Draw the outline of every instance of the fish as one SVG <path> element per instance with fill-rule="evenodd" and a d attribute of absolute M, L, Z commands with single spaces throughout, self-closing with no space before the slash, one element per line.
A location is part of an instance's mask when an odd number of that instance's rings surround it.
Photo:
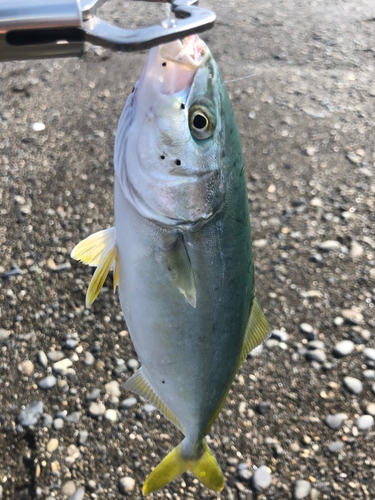
<path fill-rule="evenodd" d="M 146 495 L 162 488 L 187 470 L 212 491 L 221 491 L 224 486 L 223 472 L 204 438 L 221 409 L 238 369 L 249 353 L 269 335 L 268 323 L 255 295 L 254 272 L 246 178 L 240 138 L 233 111 L 220 71 L 208 47 L 199 36 L 192 36 L 152 48 L 142 73 L 127 101 L 119 121 L 115 142 L 114 161 L 115 172 L 114 199 L 115 225 L 90 236 L 77 245 L 71 253 L 72 258 L 96 268 L 86 294 L 87 307 L 95 300 L 112 267 L 114 289 L 118 288 L 121 306 L 132 341 L 142 365 L 125 384 L 126 388 L 149 401 L 180 430 L 185 437 L 156 467 L 145 480 L 142 491 Z"/>

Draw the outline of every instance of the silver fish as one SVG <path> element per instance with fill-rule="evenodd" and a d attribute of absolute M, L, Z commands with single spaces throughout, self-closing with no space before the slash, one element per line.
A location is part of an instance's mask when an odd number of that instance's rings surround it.
<path fill-rule="evenodd" d="M 144 397 L 158 408 L 185 436 L 182 442 L 153 470 L 144 483 L 143 493 L 148 494 L 166 485 L 187 469 L 209 488 L 219 492 L 224 486 L 223 475 L 204 438 L 223 405 L 236 372 L 250 350 L 257 346 L 268 335 L 268 325 L 254 293 L 254 272 L 245 173 L 242 151 L 234 114 L 219 70 L 206 44 L 195 35 L 151 50 L 141 77 L 128 99 L 119 123 L 115 144 L 115 227 L 95 234 L 80 243 L 72 252 L 72 258 L 97 267 L 86 295 L 87 306 L 95 300 L 110 269 L 114 265 L 114 287 L 118 286 L 121 305 L 130 334 L 143 366 L 125 383 L 128 389 Z"/>

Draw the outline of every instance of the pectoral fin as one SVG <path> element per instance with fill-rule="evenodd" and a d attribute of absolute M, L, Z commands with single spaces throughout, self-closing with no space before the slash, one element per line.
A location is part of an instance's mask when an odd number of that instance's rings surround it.
<path fill-rule="evenodd" d="M 103 252 L 116 238 L 116 229 L 114 227 L 100 231 L 91 235 L 82 241 L 72 250 L 71 255 L 72 258 L 85 264 L 92 266 L 97 266 L 99 263 Z"/>
<path fill-rule="evenodd" d="M 180 422 L 171 411 L 163 402 L 158 396 L 155 392 L 142 367 L 136 371 L 136 372 L 125 384 L 125 388 L 143 397 L 152 404 L 167 418 L 173 423 L 184 433 L 184 428 Z"/>
<path fill-rule="evenodd" d="M 114 291 L 118 283 L 119 275 L 119 270 L 116 243 L 116 231 L 114 227 L 109 229 L 101 231 L 90 236 L 78 244 L 71 253 L 71 257 L 86 264 L 97 267 L 89 286 L 86 296 L 86 306 L 91 305 L 98 295 L 104 283 L 110 269 L 114 266 Z"/>
<path fill-rule="evenodd" d="M 167 269 L 173 284 L 185 298 L 188 303 L 194 308 L 196 307 L 196 288 L 194 274 L 191 262 L 182 234 L 179 234 L 172 244 L 167 245 L 166 252 Z"/>

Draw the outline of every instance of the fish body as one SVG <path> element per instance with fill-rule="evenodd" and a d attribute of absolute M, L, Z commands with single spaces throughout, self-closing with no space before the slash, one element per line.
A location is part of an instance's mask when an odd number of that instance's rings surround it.
<path fill-rule="evenodd" d="M 115 228 L 94 235 L 80 243 L 72 253 L 73 258 L 98 266 L 88 291 L 87 301 L 92 302 L 98 293 L 110 268 L 114 264 L 114 283 L 118 286 L 121 305 L 130 334 L 142 366 L 126 384 L 129 389 L 146 397 L 186 435 L 181 444 L 171 452 L 147 478 L 143 490 L 145 495 L 162 487 L 185 470 L 190 470 L 208 487 L 219 491 L 223 486 L 223 476 L 204 438 L 221 408 L 237 370 L 249 351 L 261 342 L 268 333 L 268 326 L 254 293 L 254 272 L 245 173 L 240 140 L 231 105 L 219 70 L 206 45 L 196 35 L 152 50 L 140 79 L 128 100 L 120 120 L 115 143 Z"/>

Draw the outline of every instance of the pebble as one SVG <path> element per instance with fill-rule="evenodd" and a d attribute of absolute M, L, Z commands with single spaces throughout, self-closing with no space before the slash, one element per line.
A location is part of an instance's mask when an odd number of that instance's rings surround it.
<path fill-rule="evenodd" d="M 320 340 L 312 340 L 307 344 L 307 348 L 310 350 L 318 349 L 322 350 L 325 349 L 325 343 Z"/>
<path fill-rule="evenodd" d="M 10 335 L 10 331 L 4 330 L 5 329 L 0 329 L 0 342 L 3 342 L 7 340 Z"/>
<path fill-rule="evenodd" d="M 119 397 L 121 394 L 119 383 L 116 381 L 112 381 L 106 384 L 105 383 L 105 387 L 106 393 L 110 395 L 115 397 Z"/>
<path fill-rule="evenodd" d="M 87 443 L 89 435 L 87 430 L 83 430 L 79 432 L 78 440 L 78 444 L 81 445 L 83 445 Z"/>
<path fill-rule="evenodd" d="M 346 414 L 342 413 L 338 413 L 340 414 L 331 415 L 327 415 L 324 421 L 327 426 L 331 429 L 335 430 L 340 428 L 346 419 L 348 418 Z"/>
<path fill-rule="evenodd" d="M 129 359 L 126 364 L 127 364 L 128 369 L 133 371 L 137 370 L 139 366 L 139 362 L 135 359 Z"/>
<path fill-rule="evenodd" d="M 93 480 L 89 480 L 87 483 L 87 488 L 91 490 L 91 491 L 95 491 L 96 487 L 96 482 Z"/>
<path fill-rule="evenodd" d="M 91 401 L 98 400 L 96 399 L 100 398 L 100 389 L 94 389 L 92 392 L 86 395 L 86 400 Z"/>
<path fill-rule="evenodd" d="M 72 495 L 76 492 L 76 486 L 74 482 L 75 481 L 69 480 L 71 481 L 67 481 L 63 486 L 61 490 L 61 494 L 68 497 Z"/>
<path fill-rule="evenodd" d="M 104 418 L 108 421 L 112 422 L 116 422 L 118 418 L 116 410 L 112 409 L 107 409 L 104 414 Z"/>
<path fill-rule="evenodd" d="M 92 353 L 90 352 L 86 352 L 84 357 L 84 361 L 85 365 L 90 366 L 94 364 L 95 363 L 95 359 Z"/>
<path fill-rule="evenodd" d="M 313 327 L 309 324 L 307 323 L 303 323 L 301 324 L 300 325 L 300 329 L 302 333 L 306 334 L 310 334 L 314 332 L 314 331 Z"/>
<path fill-rule="evenodd" d="M 135 486 L 135 481 L 133 478 L 129 477 L 124 477 L 119 480 L 119 484 L 118 487 L 121 494 L 125 494 L 134 490 Z"/>
<path fill-rule="evenodd" d="M 48 352 L 47 356 L 50 361 L 55 362 L 62 360 L 64 357 L 65 359 L 65 354 L 61 351 L 52 351 Z"/>
<path fill-rule="evenodd" d="M 71 360 L 67 358 L 65 358 L 53 364 L 53 369 L 56 373 L 60 374 L 64 373 L 67 369 L 71 367 L 73 364 Z"/>
<path fill-rule="evenodd" d="M 46 390 L 50 389 L 55 386 L 56 382 L 56 378 L 52 375 L 51 375 L 42 379 L 37 382 L 38 387 L 43 390 Z"/>
<path fill-rule="evenodd" d="M 263 490 L 269 487 L 271 483 L 271 475 L 267 467 L 265 466 L 260 466 L 254 473 L 252 479 L 252 487 L 257 491 Z"/>
<path fill-rule="evenodd" d="M 41 423 L 42 428 L 43 427 L 47 427 L 47 428 L 51 426 L 53 422 L 53 419 L 51 415 L 47 414 L 43 414 L 43 419 Z"/>
<path fill-rule="evenodd" d="M 78 488 L 73 495 L 72 495 L 67 499 L 70 500 L 82 500 L 84 497 L 84 489 L 82 488 Z"/>
<path fill-rule="evenodd" d="M 366 410 L 366 414 L 370 415 L 375 416 L 375 403 L 369 403 L 368 405 L 367 403 Z"/>
<path fill-rule="evenodd" d="M 353 394 L 359 394 L 361 393 L 363 389 L 363 385 L 361 381 L 355 378 L 348 376 L 344 378 L 344 385 L 347 390 Z"/>
<path fill-rule="evenodd" d="M 293 499 L 296 500 L 301 500 L 307 497 L 309 494 L 311 490 L 311 483 L 305 480 L 297 480 L 294 485 L 293 492 Z"/>
<path fill-rule="evenodd" d="M 327 240 L 325 241 L 320 243 L 319 246 L 319 250 L 326 252 L 333 251 L 337 251 L 341 250 L 341 245 L 339 241 L 333 240 Z"/>
<path fill-rule="evenodd" d="M 40 418 L 43 412 L 44 405 L 42 401 L 33 401 L 20 413 L 17 419 L 17 423 L 24 427 L 36 425 Z"/>
<path fill-rule="evenodd" d="M 63 428 L 64 424 L 64 420 L 61 418 L 55 418 L 53 422 L 53 426 L 55 430 L 61 430 Z"/>
<path fill-rule="evenodd" d="M 130 397 L 124 400 L 120 403 L 120 408 L 123 409 L 127 409 L 132 407 L 133 406 L 137 404 L 137 402 L 136 398 L 132 397 Z"/>
<path fill-rule="evenodd" d="M 264 415 L 268 413 L 271 409 L 271 405 L 269 402 L 261 401 L 256 407 L 257 412 L 261 415 Z"/>
<path fill-rule="evenodd" d="M 46 368 L 48 365 L 48 359 L 44 351 L 39 351 L 37 357 L 38 362 L 42 367 Z"/>
<path fill-rule="evenodd" d="M 279 330 L 272 330 L 271 334 L 271 338 L 278 340 L 280 342 L 288 342 L 289 338 L 289 336 L 285 331 Z"/>
<path fill-rule="evenodd" d="M 333 322 L 335 326 L 337 326 L 338 327 L 343 325 L 344 323 L 344 318 L 340 316 L 336 317 L 335 317 Z"/>
<path fill-rule="evenodd" d="M 266 239 L 257 239 L 252 242 L 253 247 L 258 248 L 265 248 L 268 244 L 268 240 Z"/>
<path fill-rule="evenodd" d="M 247 482 L 251 479 L 253 474 L 252 473 L 249 469 L 245 468 L 247 469 L 240 469 L 238 472 L 238 478 L 242 480 Z"/>
<path fill-rule="evenodd" d="M 46 450 L 51 453 L 56 450 L 59 444 L 59 443 L 58 439 L 54 438 L 53 438 L 49 440 L 46 446 Z"/>
<path fill-rule="evenodd" d="M 29 359 L 18 364 L 18 370 L 19 370 L 21 374 L 28 376 L 32 375 L 32 374 L 34 370 L 34 366 L 33 364 Z"/>
<path fill-rule="evenodd" d="M 343 357 L 347 356 L 353 352 L 355 348 L 355 344 L 352 341 L 348 340 L 343 340 L 335 345 L 333 348 L 333 352 L 334 356 L 339 357 Z"/>
<path fill-rule="evenodd" d="M 362 256 L 364 252 L 364 250 L 363 246 L 358 243 L 357 241 L 353 240 L 351 243 L 350 252 L 350 256 L 353 260 Z"/>
<path fill-rule="evenodd" d="M 67 458 L 66 456 L 65 461 L 69 467 L 71 465 L 81 456 L 79 449 L 74 445 L 72 444 L 68 446 L 67 451 Z"/>
<path fill-rule="evenodd" d="M 361 430 L 366 430 L 370 428 L 374 425 L 374 417 L 371 415 L 363 415 L 356 419 L 355 425 Z"/>
<path fill-rule="evenodd" d="M 80 419 L 80 417 L 81 415 L 79 411 L 76 411 L 71 413 L 66 417 L 66 421 L 71 423 L 78 424 Z"/>
<path fill-rule="evenodd" d="M 367 348 L 363 349 L 363 353 L 367 359 L 369 359 L 373 361 L 375 361 L 375 348 L 371 348 L 365 347 Z"/>
<path fill-rule="evenodd" d="M 368 379 L 375 379 L 375 370 L 369 369 L 368 369 L 363 372 L 364 377 Z"/>
<path fill-rule="evenodd" d="M 341 441 L 336 441 L 331 443 L 330 443 L 327 448 L 330 453 L 334 453 L 340 450 L 344 447 L 344 443 Z"/>
<path fill-rule="evenodd" d="M 147 413 L 151 413 L 155 411 L 156 409 L 153 405 L 149 404 L 145 404 L 147 405 L 144 405 L 143 410 Z"/>
<path fill-rule="evenodd" d="M 269 338 L 265 343 L 265 344 L 268 349 L 272 349 L 279 346 L 279 341 L 274 338 Z"/>
<path fill-rule="evenodd" d="M 65 343 L 65 349 L 71 350 L 76 348 L 78 346 L 79 342 L 78 340 L 72 339 L 67 339 Z"/>
<path fill-rule="evenodd" d="M 320 363 L 324 363 L 326 360 L 326 355 L 324 351 L 320 349 L 317 349 L 313 350 L 307 351 L 305 355 L 306 359 L 313 361 L 316 361 Z"/>
<path fill-rule="evenodd" d="M 41 122 L 36 122 L 32 124 L 32 129 L 37 132 L 39 131 L 43 131 L 45 128 L 45 124 Z"/>
<path fill-rule="evenodd" d="M 105 414 L 106 409 L 103 403 L 102 402 L 96 403 L 98 402 L 92 402 L 89 407 L 89 409 L 88 411 L 90 416 L 96 418 Z"/>
<path fill-rule="evenodd" d="M 341 314 L 348 324 L 354 325 L 358 325 L 362 323 L 363 321 L 363 315 L 360 313 L 351 309 L 346 309 L 341 311 Z"/>

